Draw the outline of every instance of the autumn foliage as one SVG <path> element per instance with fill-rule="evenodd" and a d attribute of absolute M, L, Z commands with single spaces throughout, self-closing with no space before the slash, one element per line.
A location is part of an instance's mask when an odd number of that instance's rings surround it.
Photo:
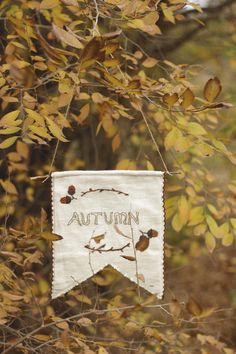
<path fill-rule="evenodd" d="M 227 40 L 235 42 L 235 30 L 230 17 L 235 9 L 235 1 L 219 1 L 215 6 L 202 10 L 198 5 L 186 6 L 192 2 L 177 0 L 162 1 L 122 0 L 97 1 L 67 0 L 2 0 L 0 4 L 0 101 L 1 107 L 0 130 L 1 193 L 0 199 L 1 237 L 0 260 L 0 346 L 3 353 L 82 353 L 86 354 L 153 353 L 217 353 L 233 354 L 236 346 L 232 321 L 236 300 L 235 287 L 231 284 L 235 271 L 235 256 L 231 252 L 235 246 L 236 220 L 235 134 L 235 122 L 229 118 L 233 103 L 221 82 L 222 71 L 213 65 L 212 69 L 203 69 L 202 61 L 211 58 L 210 50 L 191 37 L 203 28 L 206 37 L 210 37 L 206 24 L 212 20 L 214 25 L 214 37 L 227 31 Z M 113 269 L 108 268 L 54 301 L 50 301 L 51 271 L 51 242 L 59 240 L 60 236 L 51 233 L 50 188 L 50 172 L 57 170 L 73 170 L 77 169 L 137 169 L 162 170 L 166 172 L 166 294 L 162 302 L 143 291 L 139 297 L 136 287 Z M 140 231 L 140 238 L 136 246 L 137 251 L 143 252 L 157 235 L 157 230 Z M 75 188 L 72 184 L 61 198 L 61 203 L 68 204 L 77 197 Z M 229 63 L 222 66 L 235 74 L 235 61 L 230 50 L 225 57 Z M 188 266 L 191 270 L 183 276 L 179 272 L 177 278 L 171 273 Z M 223 275 L 220 279 L 217 272 L 207 273 L 213 263 Z M 214 280 L 210 289 L 206 284 Z M 220 13 L 222 23 L 217 19 Z"/>

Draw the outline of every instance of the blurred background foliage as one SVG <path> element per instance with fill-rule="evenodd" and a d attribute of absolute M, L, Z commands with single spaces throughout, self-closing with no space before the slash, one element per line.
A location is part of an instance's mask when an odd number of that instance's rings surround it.
<path fill-rule="evenodd" d="M 81 353 L 89 354 L 150 353 L 235 353 L 236 260 L 235 253 L 236 219 L 235 130 L 235 117 L 236 35 L 235 26 L 236 0 L 202 2 L 203 9 L 196 3 L 178 0 L 161 1 L 133 0 L 84 1 L 78 0 L 2 0 L 0 6 L 0 95 L 1 99 L 0 140 L 0 216 L 2 221 L 0 259 L 0 345 L 3 353 Z M 110 267 L 56 300 L 50 301 L 51 271 L 51 241 L 55 236 L 50 233 L 50 173 L 55 170 L 71 170 L 76 169 L 153 169 L 166 171 L 166 197 L 165 296 L 161 302 L 143 290 L 139 299 L 136 287 Z"/>

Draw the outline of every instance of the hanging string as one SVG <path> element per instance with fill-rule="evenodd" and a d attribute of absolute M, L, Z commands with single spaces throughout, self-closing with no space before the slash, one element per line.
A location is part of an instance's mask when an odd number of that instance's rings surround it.
<path fill-rule="evenodd" d="M 167 166 L 160 151 L 159 147 L 156 141 L 151 129 L 149 125 L 146 117 L 142 109 L 140 107 L 140 111 L 141 113 L 146 126 L 152 140 L 158 154 L 164 167 L 165 171 L 168 175 L 180 174 L 181 173 L 177 171 L 175 172 L 171 172 L 169 171 Z"/>

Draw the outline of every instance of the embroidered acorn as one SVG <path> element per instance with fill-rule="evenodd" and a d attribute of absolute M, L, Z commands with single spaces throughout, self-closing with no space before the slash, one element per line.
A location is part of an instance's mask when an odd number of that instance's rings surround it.
<path fill-rule="evenodd" d="M 141 235 L 138 242 L 137 242 L 135 246 L 136 250 L 140 251 L 141 252 L 145 251 L 149 246 L 149 238 L 144 235 Z"/>
<path fill-rule="evenodd" d="M 64 196 L 66 197 L 62 197 L 60 200 L 61 203 L 64 204 L 69 204 L 71 201 L 72 200 L 70 196 Z"/>
<path fill-rule="evenodd" d="M 155 230 L 153 229 L 149 229 L 151 230 L 148 230 L 147 234 L 149 238 L 157 237 L 158 236 L 158 232 Z"/>
<path fill-rule="evenodd" d="M 68 188 L 68 194 L 72 196 L 75 194 L 76 189 L 74 185 L 70 185 Z"/>

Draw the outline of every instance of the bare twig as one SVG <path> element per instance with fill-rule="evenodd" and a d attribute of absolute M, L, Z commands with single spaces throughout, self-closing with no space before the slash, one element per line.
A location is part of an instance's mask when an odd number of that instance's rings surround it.
<path fill-rule="evenodd" d="M 119 251 L 123 252 L 125 248 L 129 247 L 130 245 L 130 243 L 128 243 L 122 247 L 118 248 L 110 247 L 109 249 L 105 249 L 103 248 L 107 245 L 104 244 L 98 247 L 99 248 L 94 247 L 90 247 L 90 245 L 89 244 L 84 246 L 86 248 L 93 252 L 97 252 L 101 253 L 106 252 L 114 252 Z"/>
<path fill-rule="evenodd" d="M 122 194 L 126 196 L 130 195 L 127 193 L 125 193 L 121 191 L 117 190 L 113 188 L 109 189 L 105 188 L 101 188 L 95 189 L 90 188 L 88 191 L 82 192 L 81 193 L 81 197 L 82 197 L 87 194 L 89 193 L 96 192 L 103 192 L 105 191 L 110 192 L 114 192 L 120 194 Z"/>

